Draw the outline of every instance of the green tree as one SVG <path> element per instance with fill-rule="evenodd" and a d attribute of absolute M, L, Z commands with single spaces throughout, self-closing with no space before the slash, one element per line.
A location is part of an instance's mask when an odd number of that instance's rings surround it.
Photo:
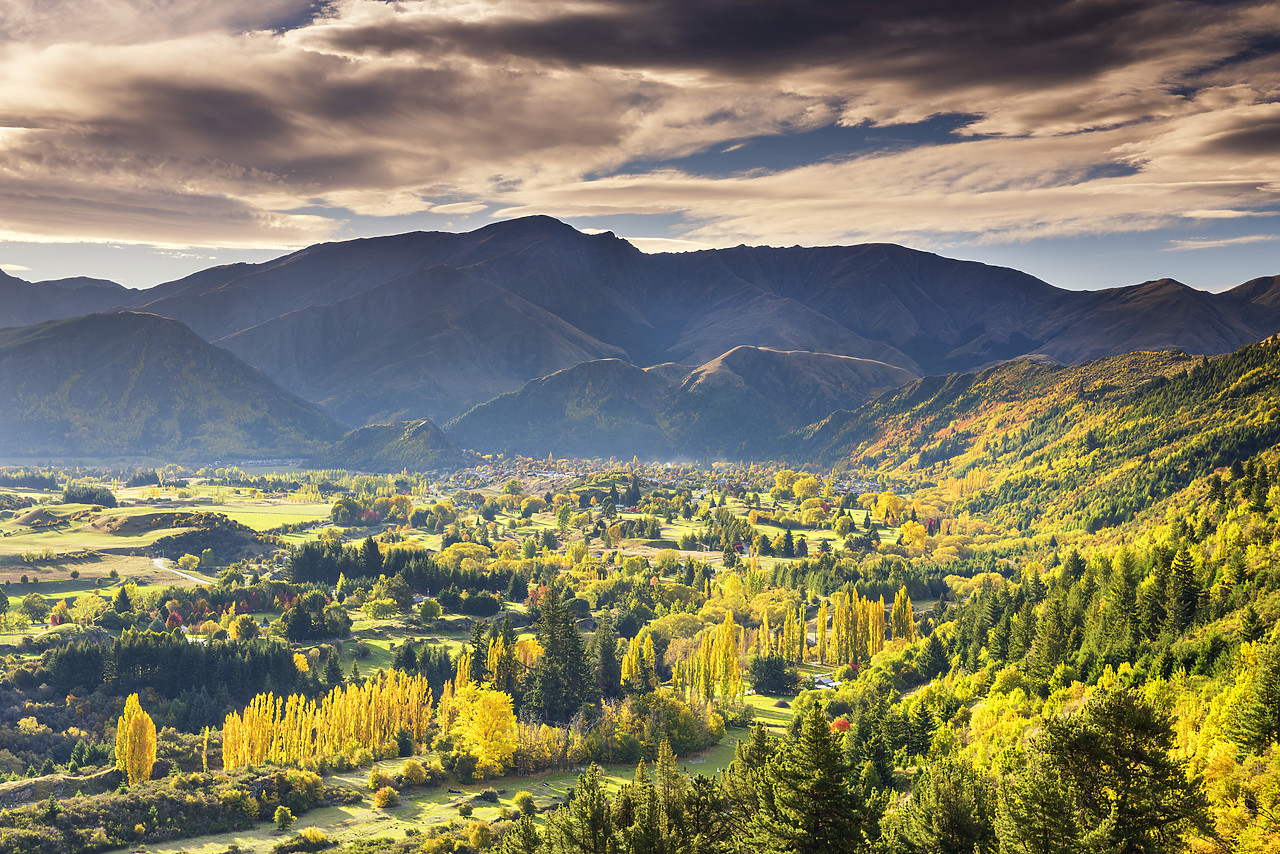
<path fill-rule="evenodd" d="M 290 809 L 286 806 L 280 805 L 276 810 L 274 814 L 274 819 L 277 826 L 281 831 L 286 831 L 291 827 L 294 822 L 294 817 Z"/>
<path fill-rule="evenodd" d="M 549 850 L 555 854 L 616 854 L 618 847 L 614 829 L 611 805 L 601 781 L 602 771 L 594 763 L 579 776 L 568 806 L 550 814 L 546 822 L 545 837 Z"/>
<path fill-rule="evenodd" d="M 377 543 L 371 536 L 367 536 L 361 546 L 360 556 L 363 572 L 367 577 L 374 578 L 380 576 L 383 566 L 383 557 Z"/>
<path fill-rule="evenodd" d="M 49 616 L 51 609 L 48 603 L 43 597 L 36 593 L 30 593 L 23 598 L 20 607 L 21 611 L 33 622 L 42 622 Z"/>
<path fill-rule="evenodd" d="M 871 833 L 879 819 L 860 791 L 850 784 L 850 769 L 845 760 L 839 735 L 833 733 L 819 703 L 812 703 L 804 714 L 798 736 L 786 741 L 770 763 L 764 777 L 771 794 L 771 802 L 757 812 L 748 826 L 748 845 L 761 851 L 806 854 L 829 854 L 867 850 Z"/>
<path fill-rule="evenodd" d="M 1100 691 L 1079 713 L 1049 721 L 1038 744 L 1047 762 L 1066 784 L 1082 826 L 1081 846 L 1089 850 L 1103 850 L 1120 854 L 1158 854 L 1181 851 L 1185 836 L 1193 830 L 1210 831 L 1207 800 L 1201 780 L 1186 777 L 1185 763 L 1171 756 L 1174 737 L 1170 720 L 1133 689 Z"/>
<path fill-rule="evenodd" d="M 567 722 L 588 702 L 594 698 L 594 680 L 586 658 L 584 645 L 573 618 L 555 591 L 542 598 L 541 611 L 536 628 L 537 637 L 543 651 L 528 678 L 524 707 L 533 710 L 546 722 L 555 724 Z"/>
<path fill-rule="evenodd" d="M 1080 828 L 1076 820 L 1075 804 L 1064 783 L 1052 766 L 1037 755 L 1021 765 L 1016 777 L 1006 778 L 1001 784 L 994 828 L 1003 854 L 1071 854 L 1079 850 Z"/>
<path fill-rule="evenodd" d="M 540 854 L 544 852 L 542 836 L 532 815 L 526 813 L 507 831 L 498 850 L 499 854 Z"/>
<path fill-rule="evenodd" d="M 913 781 L 911 797 L 896 814 L 896 841 L 902 851 L 911 854 L 967 854 L 988 849 L 995 841 L 994 824 L 996 801 L 995 790 L 983 774 L 966 760 L 956 757 L 943 757 L 933 764 L 921 770 Z"/>
<path fill-rule="evenodd" d="M 606 609 L 602 614 L 591 643 L 590 657 L 594 664 L 594 670 L 596 690 L 603 700 L 613 700 L 621 697 L 621 662 L 618 656 L 617 643 L 617 636 L 614 630 L 611 613 Z"/>

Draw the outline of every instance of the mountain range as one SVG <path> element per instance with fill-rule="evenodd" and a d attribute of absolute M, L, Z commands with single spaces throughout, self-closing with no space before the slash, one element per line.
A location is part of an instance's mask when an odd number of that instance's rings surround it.
<path fill-rule="evenodd" d="M 1066 291 L 1021 272 L 885 244 L 805 248 L 741 247 L 647 256 L 611 233 L 586 234 L 546 216 L 490 224 L 469 233 L 425 232 L 321 244 L 263 263 L 214 267 L 147 290 L 131 290 L 97 278 L 31 283 L 0 273 L 0 326 L 22 327 L 94 313 L 132 311 L 179 321 L 219 351 L 261 371 L 282 401 L 306 399 L 349 428 L 432 419 L 466 447 L 529 453 L 736 455 L 919 377 L 971 371 L 1027 355 L 1068 365 L 1134 351 L 1175 349 L 1194 354 L 1226 354 L 1280 328 L 1280 277 L 1260 278 L 1215 295 L 1166 279 L 1094 292 Z M 37 379 L 52 394 L 66 379 L 65 368 L 50 363 Z M 9 417 L 0 452 L 13 453 L 15 437 L 19 422 Z M 307 446 L 332 428 L 308 432 Z"/>

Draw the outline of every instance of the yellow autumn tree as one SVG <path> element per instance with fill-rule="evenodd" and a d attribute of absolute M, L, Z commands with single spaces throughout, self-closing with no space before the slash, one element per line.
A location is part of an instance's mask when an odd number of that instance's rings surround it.
<path fill-rule="evenodd" d="M 126 775 L 129 785 L 150 779 L 157 753 L 156 729 L 150 716 L 141 709 L 137 693 L 127 697 L 124 713 L 120 718 L 117 725 L 116 746 L 117 767 Z"/>
<path fill-rule="evenodd" d="M 913 643 L 917 638 L 911 599 L 904 585 L 895 596 L 891 614 L 891 622 L 894 639 L 903 638 Z"/>
<path fill-rule="evenodd" d="M 453 699 L 453 706 L 457 713 L 452 729 L 456 745 L 477 758 L 477 773 L 485 776 L 502 773 L 514 754 L 518 743 L 516 722 L 511 697 L 504 692 L 468 683 L 458 690 Z"/>

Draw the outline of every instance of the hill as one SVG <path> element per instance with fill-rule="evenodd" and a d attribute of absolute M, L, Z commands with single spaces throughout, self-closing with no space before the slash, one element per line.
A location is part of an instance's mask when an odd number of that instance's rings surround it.
<path fill-rule="evenodd" d="M 774 454 L 798 460 L 877 472 L 890 477 L 949 485 L 957 507 L 1023 529 L 1046 525 L 1093 530 L 1123 522 L 1216 469 L 1247 459 L 1280 442 L 1280 341 L 1274 338 L 1217 358 L 1191 357 L 1176 352 L 1134 353 L 1070 367 L 1020 360 L 975 373 L 923 378 L 851 412 L 838 412 L 772 446 Z"/>
<path fill-rule="evenodd" d="M 452 470 L 474 463 L 475 457 L 459 449 L 431 420 L 421 420 L 360 428 L 348 434 L 332 447 L 306 464 L 318 468 L 339 468 L 372 472 L 429 471 Z"/>
<path fill-rule="evenodd" d="M 260 372 L 205 341 L 178 322 L 149 314 L 125 312 L 60 320 L 0 331 L 0 398 L 6 402 L 0 413 L 0 453 L 8 457 L 57 456 L 159 456 L 207 460 L 220 456 L 301 457 L 341 435 L 341 427 L 315 407 L 278 387 Z"/>
<path fill-rule="evenodd" d="M 914 378 L 907 370 L 867 359 L 750 347 L 738 347 L 696 368 L 669 363 L 643 370 L 617 359 L 585 363 L 530 382 L 519 390 L 487 402 L 446 425 L 446 432 L 467 447 L 542 456 L 548 453 L 582 457 L 639 455 L 648 458 L 741 457 L 744 447 L 798 428 L 837 408 L 856 405 Z"/>

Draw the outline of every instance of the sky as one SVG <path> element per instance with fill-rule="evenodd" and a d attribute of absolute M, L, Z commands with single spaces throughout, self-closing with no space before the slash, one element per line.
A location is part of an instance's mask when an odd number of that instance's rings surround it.
<path fill-rule="evenodd" d="M 836 0 L 332 0 L 0 0 L 0 268 L 30 281 L 87 274 L 145 288 L 218 263 L 265 260 L 311 243 L 417 230 L 465 231 L 517 215 L 548 214 L 584 230 L 609 230 L 652 252 L 749 244 L 824 245 L 883 241 L 1024 270 L 1060 287 L 1096 290 L 1168 276 L 1211 291 L 1280 270 L 1280 2 L 1165 2 L 1161 0 L 956 0 L 952 2 Z"/>

